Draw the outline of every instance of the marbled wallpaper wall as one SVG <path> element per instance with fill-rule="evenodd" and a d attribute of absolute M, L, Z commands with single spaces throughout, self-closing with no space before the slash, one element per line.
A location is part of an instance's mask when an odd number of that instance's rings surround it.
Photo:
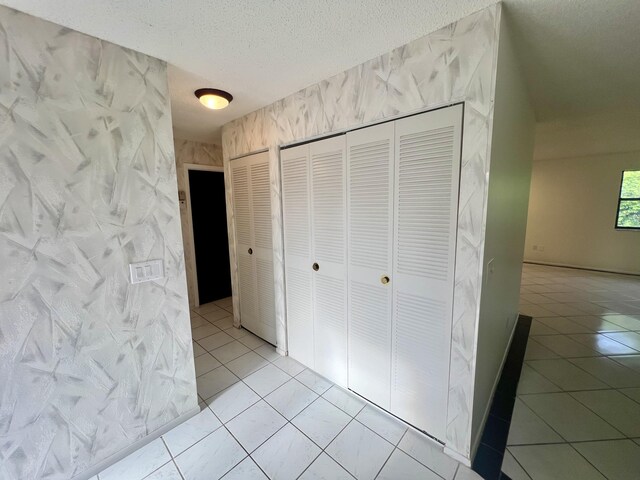
<path fill-rule="evenodd" d="M 228 174 L 230 158 L 269 148 L 271 166 L 274 269 L 279 350 L 286 351 L 283 253 L 279 165 L 279 147 L 288 144 L 458 102 L 464 102 L 465 107 L 458 226 L 456 270 L 447 425 L 446 450 L 462 460 L 470 461 L 471 430 L 478 314 L 480 301 L 487 195 L 493 116 L 495 80 L 501 5 L 496 4 L 428 35 L 298 92 L 223 126 L 223 155 Z M 233 246 L 234 221 L 231 200 L 231 186 L 227 183 L 227 195 L 232 269 L 237 268 Z M 233 289 L 237 293 L 237 271 L 232 271 Z M 234 295 L 234 313 L 238 315 L 237 295 Z"/>
<path fill-rule="evenodd" d="M 187 182 L 184 165 L 191 164 L 223 167 L 222 150 L 219 145 L 180 139 L 174 139 L 177 174 L 178 191 L 186 192 Z M 194 245 L 188 210 L 186 206 L 180 208 L 182 235 L 184 247 L 185 265 L 188 287 L 189 304 L 194 307 L 196 298 L 196 275 L 194 249 Z"/>
<path fill-rule="evenodd" d="M 197 407 L 195 379 L 177 195 L 176 171 L 165 63 L 161 61 L 0 6 L 0 479 L 70 479 Z M 131 285 L 128 276 L 128 263 L 163 258 L 167 276 L 160 281 Z"/>

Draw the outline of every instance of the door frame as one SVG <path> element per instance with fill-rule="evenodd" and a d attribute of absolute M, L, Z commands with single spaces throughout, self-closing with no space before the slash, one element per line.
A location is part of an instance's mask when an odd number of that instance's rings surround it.
<path fill-rule="evenodd" d="M 193 228 L 189 174 L 189 170 L 217 172 L 222 173 L 224 177 L 224 167 L 222 166 L 203 165 L 197 164 L 185 163 L 183 165 L 183 169 L 185 181 L 185 196 L 187 207 L 187 219 L 188 228 L 187 232 L 190 237 L 190 248 L 192 261 L 193 261 L 191 278 L 189 279 L 194 290 L 194 307 L 200 307 L 197 273 L 197 266 L 195 246 L 195 241 Z"/>

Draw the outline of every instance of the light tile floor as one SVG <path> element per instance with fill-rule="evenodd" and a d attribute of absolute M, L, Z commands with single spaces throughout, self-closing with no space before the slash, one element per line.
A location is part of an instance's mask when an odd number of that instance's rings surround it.
<path fill-rule="evenodd" d="M 354 395 L 334 385 L 290 358 L 280 356 L 273 347 L 245 330 L 232 327 L 230 298 L 196 308 L 192 313 L 194 352 L 201 413 L 99 474 L 99 480 L 164 480 L 265 479 L 338 480 L 343 479 L 384 480 L 479 479 L 476 474 L 443 453 L 441 446 Z"/>
<path fill-rule="evenodd" d="M 514 480 L 563 479 L 640 479 L 640 277 L 526 264 L 523 269 L 520 312 L 534 317 L 530 334 L 502 469 Z"/>

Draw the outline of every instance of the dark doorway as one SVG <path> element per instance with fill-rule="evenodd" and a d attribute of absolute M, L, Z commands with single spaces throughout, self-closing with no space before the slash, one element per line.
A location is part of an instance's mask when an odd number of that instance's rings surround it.
<path fill-rule="evenodd" d="M 223 172 L 193 170 L 189 170 L 189 184 L 196 267 L 198 288 L 199 304 L 204 304 L 231 296 L 231 284 L 224 178 Z"/>

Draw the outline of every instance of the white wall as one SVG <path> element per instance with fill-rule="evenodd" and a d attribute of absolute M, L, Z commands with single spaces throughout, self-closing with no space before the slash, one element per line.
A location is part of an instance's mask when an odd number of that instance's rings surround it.
<path fill-rule="evenodd" d="M 633 152 L 602 154 L 569 158 L 542 160 L 534 161 L 533 167 L 525 255 L 525 260 L 530 261 L 640 274 L 640 231 L 622 231 L 614 229 L 621 176 L 621 172 L 626 169 L 640 169 L 640 151 Z"/>
<path fill-rule="evenodd" d="M 472 433 L 475 451 L 489 409 L 492 396 L 518 315 L 519 292 L 526 225 L 530 175 L 534 141 L 535 122 L 522 74 L 509 35 L 508 16 L 501 26 L 496 83 L 496 92 L 489 181 L 484 257 L 483 282 L 480 307 L 475 374 Z"/>

